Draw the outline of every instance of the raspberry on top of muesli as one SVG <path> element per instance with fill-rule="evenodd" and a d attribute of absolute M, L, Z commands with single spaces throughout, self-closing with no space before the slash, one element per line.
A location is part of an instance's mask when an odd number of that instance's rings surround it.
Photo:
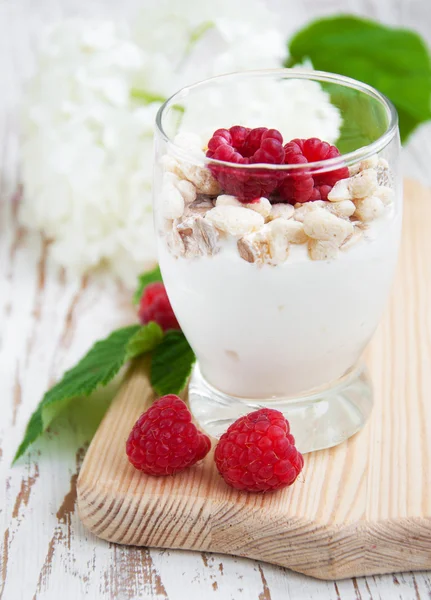
<path fill-rule="evenodd" d="M 214 132 L 204 152 L 199 135 L 180 133 L 173 142 L 183 149 L 192 151 L 197 160 L 190 162 L 176 156 L 174 151 L 169 152 L 161 160 L 164 175 L 161 199 L 161 210 L 164 221 L 163 232 L 170 250 L 175 256 L 189 258 L 217 254 L 225 237 L 236 237 L 239 256 L 249 263 L 277 265 L 287 261 L 291 244 L 306 245 L 311 260 L 327 260 L 336 258 L 340 252 L 348 250 L 362 239 L 369 224 L 383 214 L 395 197 L 391 182 L 392 177 L 386 160 L 375 155 L 349 168 L 343 164 L 339 149 L 317 138 L 295 139 L 284 144 L 281 132 L 263 127 L 252 129 L 235 125 L 229 129 L 219 129 Z M 323 161 L 340 158 L 331 170 L 325 169 Z M 293 170 L 286 169 L 281 165 L 294 165 Z"/>

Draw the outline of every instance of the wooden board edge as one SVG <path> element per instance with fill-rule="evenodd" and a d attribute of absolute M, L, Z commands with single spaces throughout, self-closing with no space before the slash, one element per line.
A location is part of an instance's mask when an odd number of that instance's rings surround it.
<path fill-rule="evenodd" d="M 167 520 L 164 504 L 157 498 L 147 498 L 144 505 L 137 499 L 125 506 L 125 499 L 111 492 L 79 485 L 77 503 L 79 516 L 85 527 L 98 537 L 110 542 L 126 545 L 181 549 L 229 554 L 272 563 L 318 579 L 333 580 L 368 575 L 375 575 L 408 570 L 422 570 L 431 569 L 431 519 L 418 518 L 390 519 L 373 523 L 358 521 L 345 526 L 322 525 L 299 518 L 292 518 L 274 523 L 270 514 L 265 518 L 261 511 L 248 509 L 241 512 L 241 520 L 236 523 L 234 515 L 229 516 L 232 506 L 229 502 L 215 508 L 211 500 L 196 498 L 193 503 L 193 511 L 198 514 L 187 520 L 182 512 L 177 520 L 170 515 Z M 170 539 L 169 534 L 180 530 L 181 535 Z M 231 518 L 233 522 L 226 523 L 224 517 Z M 176 502 L 183 503 L 176 495 Z"/>

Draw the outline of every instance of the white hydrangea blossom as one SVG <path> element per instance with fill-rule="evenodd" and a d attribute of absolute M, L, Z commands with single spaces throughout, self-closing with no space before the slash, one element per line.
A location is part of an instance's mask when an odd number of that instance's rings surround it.
<path fill-rule="evenodd" d="M 135 29 L 135 38 L 143 48 L 152 53 L 156 52 L 164 55 L 172 62 L 179 77 L 189 71 L 192 76 L 181 82 L 176 81 L 176 88 L 212 75 L 243 69 L 280 66 L 286 53 L 285 39 L 277 27 L 276 17 L 262 0 L 219 0 L 215 3 L 198 0 L 185 0 L 181 2 L 180 9 L 177 0 L 159 0 L 148 4 L 148 9 L 142 12 Z"/>
<path fill-rule="evenodd" d="M 103 263 L 132 286 L 137 273 L 153 263 L 155 255 L 151 210 L 151 174 L 153 121 L 161 102 L 142 106 L 133 101 L 130 92 L 137 72 L 146 67 L 147 56 L 132 40 L 127 29 L 112 23 L 89 24 L 80 20 L 57 25 L 48 36 L 41 52 L 40 68 L 28 91 L 22 124 L 24 136 L 22 147 L 23 177 L 25 185 L 25 199 L 21 212 L 21 220 L 27 226 L 38 229 L 53 240 L 52 256 L 61 265 L 80 274 Z"/>
<path fill-rule="evenodd" d="M 236 70 L 281 66 L 285 51 L 285 42 L 265 4 L 257 0 L 237 0 L 218 0 L 217 4 L 193 0 L 183 0 L 179 17 L 178 3 L 171 0 L 161 0 L 143 13 L 132 30 L 127 24 L 78 20 L 65 21 L 52 28 L 41 47 L 37 73 L 31 82 L 25 100 L 22 122 L 23 139 L 22 156 L 25 196 L 20 215 L 23 224 L 41 231 L 52 240 L 52 256 L 61 265 L 79 274 L 101 265 L 132 287 L 137 274 L 149 267 L 156 259 L 151 206 L 152 160 L 152 141 L 155 115 L 163 99 L 184 85 L 213 75 Z M 289 101 L 274 106 L 273 99 L 268 113 L 269 92 L 260 91 L 248 115 L 244 115 L 244 103 L 239 97 L 219 107 L 214 99 L 212 123 L 208 123 L 208 113 L 192 107 L 186 112 L 183 127 L 210 135 L 213 120 L 225 126 L 248 120 L 246 124 L 275 126 L 292 137 L 298 134 L 294 128 L 298 120 L 307 121 L 310 130 L 301 135 L 319 135 L 331 142 L 338 136 L 340 116 L 318 85 L 312 95 L 301 82 L 290 82 Z"/>
<path fill-rule="evenodd" d="M 338 138 L 341 125 L 341 118 L 339 110 L 331 104 L 329 94 L 323 90 L 317 82 L 299 79 L 280 81 L 265 78 L 252 81 L 235 82 L 230 95 L 225 93 L 215 93 L 209 96 L 205 93 L 205 103 L 199 93 L 188 98 L 181 126 L 185 130 L 199 134 L 204 145 L 216 129 L 223 127 L 227 128 L 239 124 L 250 127 L 261 127 L 263 122 L 266 127 L 279 129 L 286 141 L 296 138 L 318 137 L 333 144 Z"/>

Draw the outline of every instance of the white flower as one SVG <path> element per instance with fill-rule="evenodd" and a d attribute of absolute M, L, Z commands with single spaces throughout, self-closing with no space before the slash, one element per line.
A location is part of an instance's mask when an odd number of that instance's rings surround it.
<path fill-rule="evenodd" d="M 148 4 L 133 29 L 123 23 L 70 20 L 55 26 L 45 38 L 41 48 L 37 72 L 30 85 L 25 100 L 22 122 L 23 137 L 22 156 L 25 196 L 20 215 L 23 225 L 40 230 L 53 241 L 52 254 L 59 264 L 79 274 L 102 264 L 132 287 L 136 276 L 156 260 L 151 205 L 154 118 L 162 100 L 184 85 L 218 74 L 235 70 L 280 67 L 285 53 L 285 42 L 264 2 L 257 0 L 218 0 L 216 4 L 197 0 L 183 0 L 179 6 L 177 0 L 159 0 Z M 216 127 L 237 124 L 278 127 L 286 138 L 315 135 L 331 141 L 337 138 L 340 121 L 338 112 L 318 85 L 305 82 L 284 83 L 285 93 L 274 103 L 273 84 L 251 90 L 245 86 L 241 93 L 225 101 L 216 92 L 201 105 L 192 99 L 185 112 L 182 128 L 208 138 Z"/>
<path fill-rule="evenodd" d="M 280 35 L 277 29 L 276 17 L 268 8 L 263 0 L 219 0 L 212 2 L 197 0 L 184 0 L 179 4 L 177 0 L 160 0 L 156 3 L 152 0 L 147 0 L 135 26 L 135 38 L 141 46 L 149 52 L 162 53 L 178 63 L 182 61 L 186 53 L 194 43 L 204 38 L 209 31 L 216 31 L 227 45 L 232 45 L 237 41 L 263 30 L 272 30 L 275 35 Z M 220 53 L 220 48 L 215 48 L 212 55 Z"/>
<path fill-rule="evenodd" d="M 182 129 L 201 135 L 203 145 L 216 129 L 240 124 L 249 127 L 261 127 L 263 122 L 267 128 L 278 128 L 286 141 L 296 138 L 318 137 L 331 143 L 335 142 L 338 137 L 341 124 L 341 118 L 338 109 L 330 103 L 329 94 L 323 90 L 317 82 L 297 79 L 280 81 L 260 78 L 241 82 L 232 80 L 230 87 L 219 90 L 214 90 L 210 97 L 205 89 L 187 98 L 186 109 L 181 125 Z"/>
<path fill-rule="evenodd" d="M 103 263 L 130 285 L 134 284 L 136 274 L 151 265 L 155 259 L 155 246 L 151 218 L 152 139 L 154 119 L 161 102 L 140 106 L 130 96 L 137 72 L 148 64 L 146 54 L 133 42 L 126 28 L 109 23 L 91 24 L 81 21 L 64 23 L 54 28 L 42 50 L 41 67 L 28 92 L 23 120 L 24 139 L 22 149 L 25 200 L 21 212 L 21 220 L 27 226 L 39 229 L 53 241 L 52 254 L 59 264 L 80 273 Z"/>

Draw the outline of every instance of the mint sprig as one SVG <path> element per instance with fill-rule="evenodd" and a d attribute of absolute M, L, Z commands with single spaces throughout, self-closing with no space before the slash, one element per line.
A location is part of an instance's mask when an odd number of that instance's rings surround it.
<path fill-rule="evenodd" d="M 162 282 L 162 277 L 160 269 L 158 264 L 154 269 L 143 274 L 138 277 L 138 285 L 133 297 L 134 304 L 138 304 L 146 287 L 151 283 L 158 282 Z"/>
<path fill-rule="evenodd" d="M 404 141 L 419 124 L 431 119 L 431 61 L 429 49 L 419 35 L 410 30 L 392 28 L 370 20 L 351 16 L 338 16 L 316 20 L 295 34 L 288 44 L 290 56 L 285 65 L 291 67 L 310 58 L 315 69 L 331 72 L 351 77 L 371 85 L 389 97 L 397 109 L 399 115 L 401 137 Z M 352 125 L 351 120 L 358 117 L 358 109 L 355 114 L 344 114 L 344 120 L 347 126 Z M 341 146 L 349 132 L 341 130 Z"/>
<path fill-rule="evenodd" d="M 162 342 L 156 347 L 152 354 L 151 371 L 151 384 L 156 393 L 160 395 L 180 393 L 185 387 L 196 359 L 194 354 L 187 340 L 182 332 L 177 330 L 170 330 L 165 335 Z"/>
<path fill-rule="evenodd" d="M 163 332 L 160 326 L 156 322 L 151 322 L 144 326 L 139 328 L 138 330 L 128 342 L 126 350 L 126 359 L 130 359 L 135 358 L 145 353 L 152 351 L 163 339 Z"/>
<path fill-rule="evenodd" d="M 127 361 L 153 349 L 162 340 L 162 333 L 160 327 L 154 323 L 150 323 L 146 326 L 134 325 L 119 329 L 113 332 L 106 338 L 97 342 L 77 364 L 65 373 L 61 380 L 46 393 L 29 420 L 24 437 L 14 457 L 14 462 L 25 453 L 29 447 L 47 428 L 56 416 L 68 406 L 70 402 L 77 398 L 89 396 L 97 389 L 108 384 L 115 376 Z"/>
<path fill-rule="evenodd" d="M 177 330 L 170 330 L 165 333 L 157 323 L 151 322 L 145 325 L 133 325 L 114 331 L 106 338 L 97 342 L 78 363 L 64 374 L 63 378 L 46 393 L 29 420 L 23 439 L 15 455 L 13 462 L 22 456 L 33 442 L 41 435 L 58 415 L 73 403 L 75 405 L 112 380 L 126 362 L 152 351 L 151 370 L 151 382 L 155 391 L 161 396 L 169 393 L 176 394 L 182 391 L 186 384 L 195 360 L 194 354 L 183 333 Z M 162 281 L 160 270 L 158 266 L 150 272 L 144 274 L 139 277 L 138 288 L 135 294 L 135 301 L 139 301 L 147 285 L 156 281 Z"/>

